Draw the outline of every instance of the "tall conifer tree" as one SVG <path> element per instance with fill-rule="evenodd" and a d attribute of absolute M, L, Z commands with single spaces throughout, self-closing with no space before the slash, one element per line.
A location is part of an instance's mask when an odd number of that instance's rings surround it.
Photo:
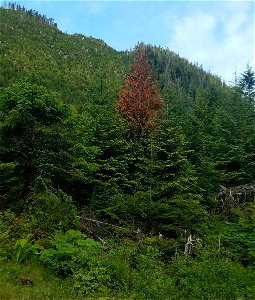
<path fill-rule="evenodd" d="M 119 100 L 117 104 L 124 117 L 130 125 L 135 131 L 138 136 L 139 136 L 156 125 L 155 120 L 159 117 L 163 102 L 160 96 L 158 88 L 155 80 L 152 74 L 152 70 L 149 63 L 145 47 L 141 47 L 138 52 L 136 56 L 134 64 L 132 66 L 132 71 L 125 81 L 126 82 L 126 86 L 119 95 Z"/>
<path fill-rule="evenodd" d="M 242 90 L 244 95 L 247 96 L 250 101 L 253 100 L 254 100 L 255 94 L 255 73 L 249 65 L 248 64 L 246 70 L 242 73 L 240 78 L 239 79 L 238 85 Z"/>

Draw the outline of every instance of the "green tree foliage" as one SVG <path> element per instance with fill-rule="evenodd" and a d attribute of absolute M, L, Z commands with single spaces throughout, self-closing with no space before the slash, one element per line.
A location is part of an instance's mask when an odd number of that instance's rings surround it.
<path fill-rule="evenodd" d="M 221 107 L 218 108 L 215 115 L 213 132 L 214 140 L 214 149 L 215 153 L 214 159 L 216 163 L 216 169 L 221 173 L 221 177 L 224 183 L 228 186 L 235 186 L 250 183 L 254 181 L 254 164 L 255 130 L 255 125 L 254 121 L 255 113 L 254 106 L 243 98 L 238 91 L 234 89 L 229 93 Z"/>
<path fill-rule="evenodd" d="M 233 186 L 248 184 L 254 181 L 254 174 L 253 170 L 254 158 L 254 131 L 254 106 L 242 96 L 239 89 L 234 88 L 230 90 L 217 87 L 208 91 L 202 90 L 198 90 L 194 101 L 191 108 L 182 124 L 187 138 L 189 148 L 193 150 L 190 156 L 198 171 L 201 185 L 205 190 L 212 192 L 218 190 L 220 185 Z"/>
<path fill-rule="evenodd" d="M 91 210 L 105 209 L 110 206 L 115 205 L 119 202 L 123 195 L 124 191 L 126 191 L 130 188 L 128 180 L 128 163 L 130 155 L 128 152 L 130 147 L 123 137 L 123 124 L 114 117 L 114 111 L 112 115 L 107 113 L 103 107 L 97 107 L 97 111 L 92 113 L 92 116 L 85 118 L 83 136 L 85 145 L 94 151 L 94 158 L 91 162 L 91 167 L 94 168 L 94 172 L 87 190 L 88 200 L 89 201 Z"/>
<path fill-rule="evenodd" d="M 133 145 L 135 159 L 132 179 L 136 182 L 136 188 L 131 199 L 134 206 L 134 218 L 138 220 L 143 219 L 147 222 L 145 227 L 164 232 L 168 235 L 177 235 L 184 230 L 198 230 L 196 220 L 198 218 L 206 220 L 205 212 L 199 203 L 201 199 L 201 192 L 197 185 L 196 176 L 194 171 L 187 159 L 187 153 L 184 148 L 184 142 L 183 137 L 176 128 L 172 128 L 167 125 L 161 125 L 159 131 L 150 136 L 144 138 L 139 144 Z M 187 211 L 193 211 L 190 216 Z"/>
<path fill-rule="evenodd" d="M 1 125 L 0 130 L 1 144 L 1 167 L 6 171 L 6 177 L 3 181 L 4 189 L 3 201 L 9 206 L 12 203 L 25 198 L 31 193 L 31 189 L 37 178 L 41 178 L 42 185 L 47 189 L 51 186 L 51 180 L 54 179 L 55 185 L 61 184 L 62 178 L 66 176 L 70 171 L 72 157 L 70 141 L 67 134 L 65 122 L 68 117 L 68 107 L 60 103 L 59 94 L 49 92 L 43 87 L 26 83 L 17 83 L 10 87 L 2 90 L 0 103 L 1 107 Z M 14 179 L 11 181 L 18 182 L 18 186 L 10 185 L 10 174 Z"/>
<path fill-rule="evenodd" d="M 247 96 L 250 101 L 254 100 L 255 94 L 255 73 L 249 65 L 248 64 L 246 70 L 242 73 L 238 81 L 238 85 L 241 89 L 244 95 Z"/>

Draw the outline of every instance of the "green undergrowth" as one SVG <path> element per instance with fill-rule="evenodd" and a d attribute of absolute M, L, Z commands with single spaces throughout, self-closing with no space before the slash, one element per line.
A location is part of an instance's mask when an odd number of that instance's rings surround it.
<path fill-rule="evenodd" d="M 118 248 L 110 251 L 105 257 L 99 257 L 97 262 L 91 263 L 90 270 L 79 269 L 71 276 L 61 276 L 38 262 L 27 261 L 22 263 L 11 261 L 5 261 L 1 263 L 0 272 L 0 300 L 41 299 L 71 300 L 88 299 L 156 299 L 162 300 L 201 299 L 246 299 L 253 300 L 255 296 L 255 277 L 253 269 L 245 269 L 240 265 L 222 258 L 210 257 L 206 256 L 198 259 L 188 260 L 182 257 L 174 259 L 169 264 L 164 264 L 157 256 L 155 249 L 148 247 L 146 253 L 141 254 L 136 248 Z"/>
<path fill-rule="evenodd" d="M 146 238 L 140 241 L 133 241 L 129 239 L 123 239 L 116 242 L 108 240 L 105 246 L 76 230 L 70 230 L 66 232 L 56 232 L 48 238 L 47 246 L 41 246 L 29 236 L 18 240 L 12 245 L 12 249 L 8 259 L 2 255 L 0 271 L 0 299 L 6 300 L 11 299 L 59 299 L 63 300 L 68 299 L 146 299 L 156 300 L 211 299 L 223 300 L 228 299 L 246 299 L 251 300 L 255 299 L 255 272 L 252 266 L 246 267 L 226 257 L 226 254 L 212 245 L 203 246 L 191 257 L 186 259 L 180 246 L 172 241 L 155 237 Z M 164 248 L 177 246 L 175 255 L 167 256 Z"/>
<path fill-rule="evenodd" d="M 104 246 L 99 240 L 95 240 L 77 229 L 57 230 L 40 235 L 36 232 L 31 231 L 31 219 L 27 216 L 18 216 L 10 211 L 1 212 L 0 217 L 0 300 L 41 299 L 73 299 L 116 299 L 167 300 L 198 299 L 223 300 L 227 299 L 250 300 L 255 300 L 255 280 L 253 235 L 254 223 L 252 205 L 243 210 L 234 212 L 231 220 L 224 222 L 216 219 L 212 221 L 208 232 L 201 236 L 198 243 L 194 242 L 194 246 L 191 256 L 186 258 L 183 251 L 188 236 L 180 236 L 176 239 L 143 234 L 139 240 L 129 237 L 111 236 L 104 236 Z"/>

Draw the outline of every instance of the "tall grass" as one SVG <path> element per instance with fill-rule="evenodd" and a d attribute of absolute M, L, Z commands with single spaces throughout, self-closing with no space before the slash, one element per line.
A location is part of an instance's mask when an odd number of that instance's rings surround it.
<path fill-rule="evenodd" d="M 0 270 L 0 300 L 44 300 L 48 299 L 61 300 L 76 300 L 80 299 L 77 295 L 72 287 L 71 282 L 67 279 L 63 279 L 56 277 L 54 273 L 49 270 L 38 263 L 34 262 L 26 262 L 21 264 L 13 261 L 5 261 L 1 263 Z"/>

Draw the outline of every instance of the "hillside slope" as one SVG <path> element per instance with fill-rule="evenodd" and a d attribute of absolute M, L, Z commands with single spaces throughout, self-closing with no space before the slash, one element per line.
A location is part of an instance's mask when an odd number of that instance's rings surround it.
<path fill-rule="evenodd" d="M 7 86 L 16 81 L 26 79 L 42 85 L 49 89 L 61 92 L 63 98 L 65 102 L 74 103 L 85 103 L 89 101 L 98 100 L 102 93 L 109 98 L 117 98 L 116 90 L 117 92 L 122 84 L 125 68 L 125 64 L 121 55 L 116 51 L 106 45 L 103 41 L 77 34 L 73 35 L 64 34 L 55 27 L 38 19 L 36 15 L 30 15 L 26 12 L 0 8 L 0 15 L 1 22 L 0 35 L 1 44 L 0 55 L 1 65 L 0 82 L 2 87 Z"/>
<path fill-rule="evenodd" d="M 116 102 L 118 92 L 123 84 L 124 75 L 129 71 L 128 65 L 132 58 L 132 53 L 127 52 L 118 52 L 106 45 L 103 41 L 77 34 L 73 35 L 66 34 L 57 29 L 55 25 L 42 20 L 37 12 L 31 13 L 20 10 L 5 9 L 1 8 L 0 13 L 1 22 L 0 35 L 1 42 L 0 55 L 1 62 L 0 81 L 1 86 L 5 87 L 18 80 L 26 78 L 43 85 L 52 90 L 60 91 L 65 101 L 71 103 L 83 103 L 89 101 L 108 101 L 100 98 L 106 98 Z M 174 88 L 176 92 L 193 98 L 197 87 L 206 88 L 210 85 L 210 81 L 215 81 L 219 84 L 220 80 L 180 57 L 170 50 L 152 46 L 148 46 L 148 55 L 159 83 L 160 88 L 164 94 L 169 94 L 169 89 Z"/>

